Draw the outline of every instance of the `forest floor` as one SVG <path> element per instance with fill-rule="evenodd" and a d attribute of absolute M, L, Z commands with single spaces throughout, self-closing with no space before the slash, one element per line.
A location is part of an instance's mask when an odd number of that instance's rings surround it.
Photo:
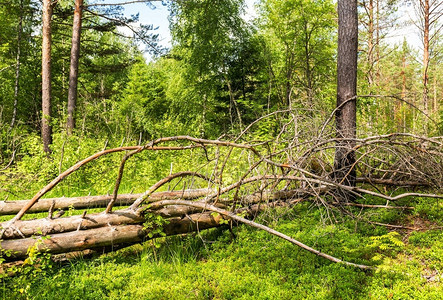
<path fill-rule="evenodd" d="M 5 299 L 443 299 L 443 233 L 441 229 L 443 222 L 442 202 L 414 198 L 415 211 L 405 212 L 394 210 L 363 210 L 360 215 L 381 222 L 419 227 L 427 230 L 391 230 L 346 217 L 309 202 L 301 203 L 290 209 L 269 211 L 259 217 L 258 222 L 266 224 L 321 251 L 349 261 L 377 266 L 377 270 L 368 272 L 333 263 L 268 234 L 245 226 L 233 228 L 234 237 L 226 228 L 214 229 L 192 235 L 163 238 L 91 258 L 82 258 L 60 263 L 51 262 L 45 253 L 19 269 L 15 276 L 3 278 L 0 285 L 0 298 Z"/>

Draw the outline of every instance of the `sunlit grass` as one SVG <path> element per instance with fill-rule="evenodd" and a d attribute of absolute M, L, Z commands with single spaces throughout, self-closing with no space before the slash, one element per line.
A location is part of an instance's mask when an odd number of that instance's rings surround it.
<path fill-rule="evenodd" d="M 314 208 L 308 203 L 296 206 L 291 212 L 276 211 L 258 220 L 326 253 L 349 261 L 374 265 L 380 268 L 375 272 L 367 272 L 329 262 L 266 233 L 244 226 L 234 228 L 236 239 L 226 229 L 215 229 L 192 235 L 163 238 L 156 243 L 150 241 L 91 259 L 79 259 L 38 271 L 30 269 L 25 274 L 3 280 L 2 293 L 8 297 L 39 299 L 441 299 L 443 289 L 441 273 L 443 269 L 443 235 L 440 230 L 413 233 L 401 232 L 391 238 L 388 230 L 376 229 L 363 223 L 356 226 L 354 219 L 336 223 L 322 217 L 321 208 Z"/>

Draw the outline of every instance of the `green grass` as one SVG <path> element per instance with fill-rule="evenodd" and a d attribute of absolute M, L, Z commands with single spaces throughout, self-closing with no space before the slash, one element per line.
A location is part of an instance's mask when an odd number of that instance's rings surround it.
<path fill-rule="evenodd" d="M 379 271 L 367 272 L 333 263 L 300 249 L 295 246 L 261 231 L 243 226 L 234 229 L 236 239 L 225 229 L 216 229 L 188 236 L 163 238 L 158 241 L 159 249 L 150 242 L 91 259 L 79 259 L 63 264 L 44 263 L 37 268 L 27 267 L 16 277 L 3 279 L 0 289 L 0 296 L 4 299 L 443 299 L 443 276 L 443 233 L 439 230 L 409 233 L 405 232 L 391 233 L 386 229 L 339 217 L 340 222 L 332 222 L 333 218 L 326 218 L 325 210 L 305 203 L 288 212 L 276 211 L 260 218 L 260 221 L 317 249 L 348 261 L 379 266 Z M 379 219 L 395 220 L 390 212 L 379 212 Z M 395 217 L 401 220 L 407 217 L 401 214 Z"/>

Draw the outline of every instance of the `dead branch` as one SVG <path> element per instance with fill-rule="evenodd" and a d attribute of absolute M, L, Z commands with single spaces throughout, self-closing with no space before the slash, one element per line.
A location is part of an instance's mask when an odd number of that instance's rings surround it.
<path fill-rule="evenodd" d="M 148 190 L 135 200 L 134 202 L 130 207 L 130 209 L 135 210 L 156 190 L 165 184 L 176 178 L 180 177 L 184 177 L 191 176 L 201 178 L 207 181 L 212 182 L 212 180 L 201 174 L 194 172 L 180 172 L 168 176 L 159 181 L 155 184 Z"/>
<path fill-rule="evenodd" d="M 41 190 L 31 199 L 27 205 L 23 207 L 11 221 L 13 224 L 16 220 L 20 220 L 27 211 L 45 194 L 51 190 L 59 183 L 68 176 L 77 170 L 81 167 L 92 161 L 97 159 L 102 156 L 112 153 L 125 151 L 132 150 L 137 150 L 141 148 L 145 149 L 149 147 L 150 150 L 185 150 L 200 146 L 169 147 L 155 147 L 150 144 L 143 146 L 129 146 L 110 149 L 105 150 L 98 152 L 91 156 L 77 163 L 62 173 Z M 163 139 L 160 139 L 155 142 L 160 143 Z"/>
<path fill-rule="evenodd" d="M 163 228 L 166 235 L 191 232 L 220 225 L 220 218 L 226 218 L 235 223 L 243 223 L 280 237 L 310 252 L 332 261 L 367 270 L 373 267 L 347 262 L 318 251 L 288 236 L 243 217 L 237 215 L 243 211 L 250 219 L 263 209 L 278 206 L 290 206 L 310 198 L 327 208 L 327 214 L 332 207 L 346 213 L 346 206 L 365 208 L 404 209 L 414 209 L 410 206 L 394 206 L 356 203 L 340 201 L 340 191 L 346 191 L 358 197 L 366 195 L 390 201 L 415 197 L 440 199 L 443 182 L 443 143 L 441 139 L 416 136 L 409 134 L 388 134 L 353 140 L 358 157 L 354 166 L 359 172 L 359 182 L 371 184 L 375 191 L 368 188 L 347 186 L 332 179 L 333 165 L 330 150 L 336 147 L 337 138 L 321 138 L 326 131 L 326 123 L 321 126 L 320 135 L 302 137 L 297 134 L 285 140 L 286 132 L 297 118 L 293 115 L 290 121 L 284 120 L 284 130 L 280 131 L 275 141 L 261 142 L 254 145 L 236 143 L 252 125 L 248 126 L 233 142 L 193 138 L 188 136 L 179 136 L 156 139 L 143 146 L 123 147 L 101 151 L 79 162 L 62 173 L 27 202 L 20 201 L 0 202 L 0 213 L 8 211 L 19 212 L 12 220 L 2 223 L 2 248 L 17 251 L 17 257 L 22 257 L 35 242 L 30 236 L 40 233 L 52 236 L 37 243 L 40 250 L 59 253 L 104 247 L 110 248 L 140 242 L 147 239 L 152 228 L 143 228 L 142 224 L 148 219 L 146 214 L 163 216 L 168 222 Z M 188 171 L 172 174 L 160 180 L 144 193 L 135 195 L 118 195 L 119 186 L 124 174 L 125 163 L 131 157 L 145 150 L 189 150 L 196 148 L 204 149 L 207 160 L 216 163 L 210 178 L 196 172 Z M 104 155 L 129 150 L 122 158 L 114 187 L 113 195 L 82 198 L 39 199 L 68 176 L 84 165 Z M 55 209 L 72 207 L 78 209 L 92 206 L 107 207 L 103 213 L 89 213 L 84 210 L 83 215 L 61 218 L 49 218 L 25 221 L 19 220 L 28 212 L 48 210 L 51 217 Z M 154 192 L 167 183 L 179 178 L 202 178 L 212 189 L 160 193 Z M 235 155 L 234 148 L 241 149 L 241 155 L 248 155 L 243 171 L 236 179 L 229 178 L 230 185 L 224 185 L 224 175 Z M 431 187 L 435 193 L 418 192 L 387 193 L 388 186 Z M 360 219 L 371 224 L 415 230 L 411 227 L 378 223 L 371 220 Z M 209 146 L 217 147 L 215 160 L 209 160 Z M 130 205 L 129 209 L 112 211 L 113 205 Z M 224 157 L 220 154 L 219 147 L 229 147 Z M 182 200 L 200 198 L 196 201 Z M 376 185 L 385 185 L 380 190 Z M 172 147 L 168 143 L 179 144 Z"/>
<path fill-rule="evenodd" d="M 11 166 L 14 161 L 17 150 L 18 149 L 14 149 L 13 153 L 12 154 L 11 158 L 8 164 L 4 167 L 0 169 L 0 171 L 3 171 L 7 169 Z"/>
<path fill-rule="evenodd" d="M 40 252 L 59 253 L 63 253 L 88 249 L 94 249 L 109 246 L 118 246 L 124 243 L 128 245 L 141 242 L 150 239 L 149 234 L 154 228 L 146 228 L 142 225 L 136 224 L 131 225 L 108 225 L 101 227 L 83 230 L 52 234 L 49 238 L 27 238 L 6 240 L 2 241 L 1 246 L 5 251 L 12 250 L 11 260 L 18 259 L 26 257 L 28 248 L 37 247 Z M 184 218 L 178 217 L 169 219 L 167 224 L 163 224 L 163 232 L 168 236 L 193 232 L 210 228 L 221 226 L 220 221 L 224 218 L 221 215 L 217 216 L 210 213 L 210 212 L 189 215 Z M 156 234 L 150 238 L 160 237 L 162 235 Z M 114 215 L 112 214 L 106 214 L 107 217 Z"/>
<path fill-rule="evenodd" d="M 111 212 L 113 206 L 116 201 L 118 196 L 118 192 L 121 181 L 123 174 L 125 164 L 128 159 L 132 156 L 138 153 L 144 149 L 140 147 L 140 148 L 137 149 L 125 154 L 120 164 L 119 170 L 114 189 L 112 198 L 109 202 L 106 208 L 105 213 L 107 213 Z"/>
<path fill-rule="evenodd" d="M 203 145 L 214 145 L 225 146 L 248 149 L 259 155 L 257 151 L 252 146 L 233 143 L 224 141 L 201 139 L 195 138 L 188 136 L 176 136 L 172 137 L 160 138 L 143 146 L 135 146 L 114 148 L 101 151 L 77 163 L 65 171 L 37 193 L 29 202 L 25 207 L 23 207 L 11 221 L 13 224 L 16 220 L 20 220 L 27 211 L 45 194 L 54 188 L 59 182 L 84 165 L 104 155 L 112 153 L 131 150 L 139 152 L 147 149 L 152 150 L 184 150 L 202 146 Z M 155 147 L 156 144 L 173 141 L 187 141 L 197 143 L 198 145 L 179 147 Z"/>
<path fill-rule="evenodd" d="M 429 187 L 429 183 L 425 182 L 413 181 L 405 181 L 389 179 L 376 178 L 372 177 L 357 177 L 356 179 L 357 183 L 364 183 L 373 184 L 384 185 L 393 186 L 414 187 Z"/>
<path fill-rule="evenodd" d="M 183 200 L 162 200 L 155 204 L 164 206 L 169 205 L 185 205 L 193 207 L 197 207 L 202 209 L 218 213 L 238 222 L 240 222 L 267 232 L 290 242 L 291 243 L 296 245 L 303 249 L 336 263 L 339 263 L 358 268 L 365 270 L 372 270 L 376 268 L 359 264 L 357 264 L 341 260 L 312 248 L 286 235 L 266 226 L 244 218 L 239 216 L 232 212 L 230 212 L 212 205 L 201 203 Z"/>
<path fill-rule="evenodd" d="M 352 206 L 362 208 L 376 208 L 393 209 L 408 210 L 412 210 L 416 209 L 413 207 L 403 206 L 399 206 L 381 205 L 374 205 L 355 203 L 343 203 L 335 202 L 331 204 L 333 205 L 337 205 Z"/>

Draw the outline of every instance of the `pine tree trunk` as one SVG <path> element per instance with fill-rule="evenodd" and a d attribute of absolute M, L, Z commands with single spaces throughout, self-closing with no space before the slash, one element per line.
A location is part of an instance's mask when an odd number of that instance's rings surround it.
<path fill-rule="evenodd" d="M 428 92 L 429 94 L 428 85 L 428 78 L 429 56 L 429 42 L 430 36 L 429 38 L 430 22 L 430 9 L 429 0 L 424 0 L 422 4 L 423 14 L 423 47 L 424 45 L 423 52 L 423 101 L 424 111 L 427 115 L 429 113 L 428 104 Z"/>
<path fill-rule="evenodd" d="M 54 3 L 49 0 L 43 0 L 43 18 L 42 41 L 42 129 L 41 131 L 44 151 L 49 154 L 51 150 L 49 147 L 52 142 L 51 112 L 51 43 L 52 45 L 51 36 L 51 22 Z"/>
<path fill-rule="evenodd" d="M 401 98 L 402 100 L 406 100 L 406 53 L 404 50 L 402 60 L 402 70 L 401 74 L 402 80 L 402 87 Z M 403 103 L 398 100 L 397 99 L 399 112 L 398 111 L 399 117 L 399 122 L 397 125 L 399 132 L 404 132 L 405 130 L 405 118 L 403 110 Z"/>
<path fill-rule="evenodd" d="M 338 51 L 337 74 L 337 99 L 336 122 L 336 130 L 337 138 L 334 167 L 334 179 L 343 184 L 354 186 L 355 182 L 356 174 L 354 166 L 355 162 L 355 152 L 353 148 L 355 144 L 356 132 L 356 99 L 357 65 L 358 31 L 357 0 L 338 0 L 339 27 L 338 32 Z"/>
<path fill-rule="evenodd" d="M 433 109 L 434 114 L 437 114 L 438 112 L 438 105 L 437 88 L 437 77 L 438 71 L 437 66 L 434 71 L 435 72 L 434 75 L 434 111 Z"/>
<path fill-rule="evenodd" d="M 83 4 L 83 0 L 75 0 L 75 7 L 73 25 L 72 41 L 70 63 L 69 87 L 68 90 L 68 108 L 67 131 L 70 135 L 75 127 L 75 111 L 77 100 L 78 73 L 79 58 L 80 50 L 81 23 Z"/>
<path fill-rule="evenodd" d="M 369 68 L 367 76 L 368 78 L 369 92 L 372 93 L 372 88 L 374 81 L 374 74 L 373 74 L 375 66 L 374 59 L 374 47 L 375 49 L 374 42 L 374 7 L 373 0 L 369 0 L 368 13 L 368 41 L 367 39 L 368 46 L 368 50 L 367 57 Z"/>

